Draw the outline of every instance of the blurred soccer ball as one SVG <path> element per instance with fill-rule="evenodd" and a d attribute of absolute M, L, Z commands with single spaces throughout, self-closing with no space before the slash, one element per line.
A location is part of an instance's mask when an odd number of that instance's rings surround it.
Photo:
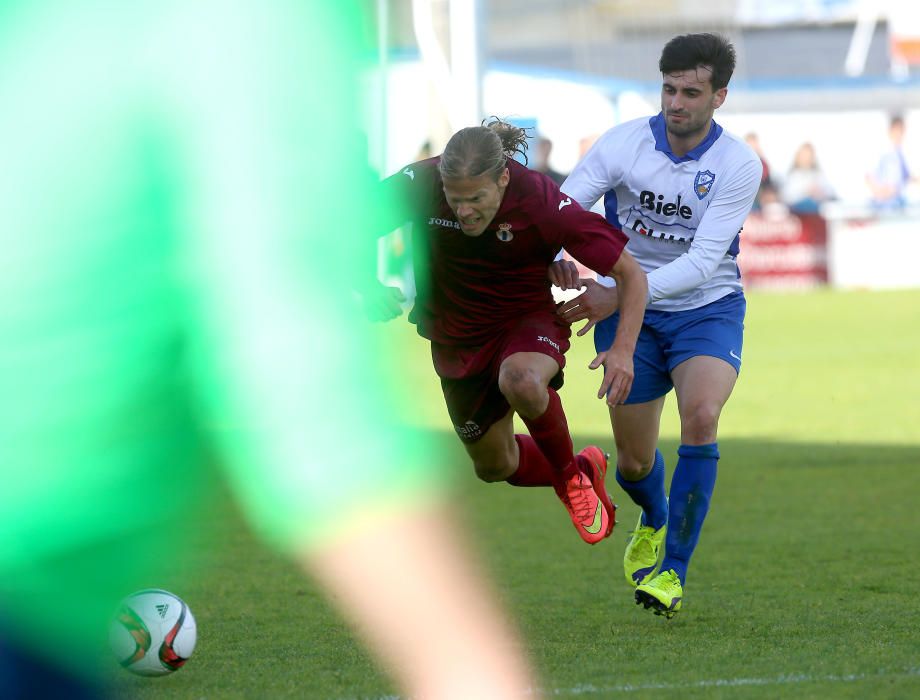
<path fill-rule="evenodd" d="M 157 589 L 147 589 L 132 594 L 123 600 L 110 627 L 110 644 L 120 664 L 128 670 L 139 675 L 154 676 L 169 674 L 182 667 L 194 650 L 197 639 L 197 630 L 195 620 L 188 606 L 178 597 L 168 591 Z"/>

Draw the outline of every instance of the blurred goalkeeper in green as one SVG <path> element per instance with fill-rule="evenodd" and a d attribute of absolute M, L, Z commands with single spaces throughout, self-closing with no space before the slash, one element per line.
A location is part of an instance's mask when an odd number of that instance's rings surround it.
<path fill-rule="evenodd" d="M 294 556 L 335 593 L 345 612 L 403 689 L 418 696 L 507 697 L 521 692 L 531 682 L 512 632 L 469 564 L 441 504 L 437 458 L 401 422 L 400 396 L 388 382 L 395 359 L 347 304 L 342 279 L 359 266 L 350 258 L 363 227 L 354 202 L 363 200 L 366 162 L 358 132 L 363 107 L 357 89 L 365 3 L 268 0 L 9 1 L 0 3 L 0 441 L 0 697 L 92 697 L 101 693 L 95 672 L 112 662 L 100 649 L 115 601 L 169 566 L 206 498 L 201 467 L 205 453 L 217 454 L 249 517 L 267 541 Z M 375 588 L 363 585 L 367 570 L 375 571 Z"/>

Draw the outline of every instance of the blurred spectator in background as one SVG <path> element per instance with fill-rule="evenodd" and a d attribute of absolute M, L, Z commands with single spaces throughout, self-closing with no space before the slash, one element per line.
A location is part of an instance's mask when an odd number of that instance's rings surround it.
<path fill-rule="evenodd" d="M 866 176 L 872 195 L 872 206 L 879 211 L 896 211 L 904 208 L 906 203 L 905 190 L 907 186 L 914 178 L 909 171 L 903 148 L 903 143 L 905 132 L 905 122 L 901 115 L 893 115 L 890 121 L 888 135 L 890 145 L 882 154 L 874 169 Z"/>
<path fill-rule="evenodd" d="M 745 135 L 745 141 L 754 151 L 760 159 L 763 169 L 763 173 L 761 179 L 761 183 L 767 182 L 771 180 L 771 174 L 769 165 L 763 153 L 762 148 L 759 142 L 759 136 L 754 132 L 750 132 Z"/>
<path fill-rule="evenodd" d="M 761 184 L 758 191 L 759 207 L 755 210 L 765 219 L 770 219 L 775 220 L 788 218 L 790 212 L 789 208 L 783 200 L 777 187 L 772 180 Z"/>
<path fill-rule="evenodd" d="M 825 202 L 835 198 L 834 191 L 829 181 L 817 162 L 814 146 L 809 141 L 801 144 L 794 155 L 793 162 L 787 175 L 781 186 L 781 196 L 792 212 L 801 213 L 818 213 L 821 205 Z"/>
<path fill-rule="evenodd" d="M 561 185 L 565 179 L 566 175 L 555 170 L 551 167 L 549 161 L 553 146 L 552 141 L 548 138 L 542 136 L 537 138 L 535 145 L 535 155 L 532 169 L 542 173 L 551 178 L 557 185 Z"/>
<path fill-rule="evenodd" d="M 754 203 L 753 210 L 759 210 L 763 205 L 764 188 L 772 185 L 771 172 L 769 164 L 764 155 L 760 144 L 758 135 L 754 132 L 750 132 L 745 135 L 744 140 L 752 149 L 761 161 L 762 167 L 762 172 L 760 184 L 760 189 Z"/>
<path fill-rule="evenodd" d="M 581 160 L 587 153 L 600 136 L 600 134 L 594 133 L 583 136 L 578 141 L 578 159 Z"/>
<path fill-rule="evenodd" d="M 433 152 L 431 142 L 430 140 L 425 140 L 419 148 L 419 150 L 414 159 L 415 161 L 419 161 L 424 160 L 430 158 L 434 155 Z"/>

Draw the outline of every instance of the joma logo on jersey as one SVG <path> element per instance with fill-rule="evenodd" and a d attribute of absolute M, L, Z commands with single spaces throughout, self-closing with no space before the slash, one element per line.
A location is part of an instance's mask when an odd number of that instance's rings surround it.
<path fill-rule="evenodd" d="M 536 340 L 550 344 L 557 352 L 561 351 L 559 345 L 551 339 L 545 336 L 539 335 Z"/>
<path fill-rule="evenodd" d="M 452 228 L 456 229 L 460 229 L 460 225 L 459 222 L 435 217 L 430 217 L 428 224 L 432 226 L 439 226 Z"/>
<path fill-rule="evenodd" d="M 676 202 L 664 202 L 664 195 L 654 193 L 646 190 L 641 192 L 639 198 L 640 205 L 644 208 L 659 214 L 666 216 L 672 216 L 677 215 L 686 220 L 690 219 L 693 215 L 693 211 L 688 205 L 682 204 L 680 195 L 678 195 Z"/>

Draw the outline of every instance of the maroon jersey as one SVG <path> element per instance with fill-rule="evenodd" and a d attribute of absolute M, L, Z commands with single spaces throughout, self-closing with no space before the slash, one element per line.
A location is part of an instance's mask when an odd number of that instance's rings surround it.
<path fill-rule="evenodd" d="M 419 334 L 439 344 L 477 346 L 495 336 L 508 322 L 535 311 L 554 311 L 554 303 L 546 271 L 562 247 L 583 264 L 601 275 L 608 275 L 629 239 L 600 215 L 582 209 L 579 204 L 562 193 L 550 178 L 509 159 L 510 181 L 494 219 L 480 236 L 465 236 L 444 195 L 437 157 L 410 165 L 384 181 L 385 196 L 394 204 L 391 220 L 381 222 L 381 235 L 411 221 L 417 297 L 409 319 L 417 325 Z"/>

